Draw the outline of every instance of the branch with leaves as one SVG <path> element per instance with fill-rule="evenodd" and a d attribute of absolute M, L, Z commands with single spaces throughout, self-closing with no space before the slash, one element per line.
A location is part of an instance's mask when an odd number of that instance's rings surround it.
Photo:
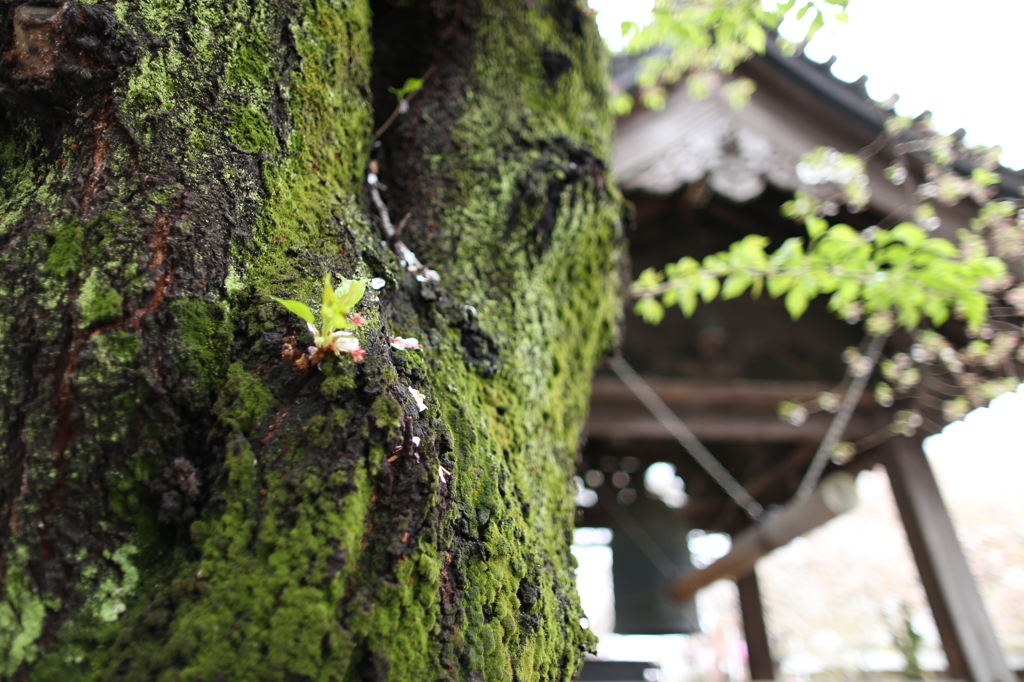
<path fill-rule="evenodd" d="M 946 323 L 951 313 L 966 321 L 971 331 L 978 332 L 987 319 L 988 301 L 986 293 L 997 290 L 1007 277 L 1006 263 L 980 249 L 966 254 L 948 240 L 928 237 L 926 232 L 912 223 L 902 223 L 890 230 L 876 229 L 868 235 L 844 224 L 829 226 L 825 219 L 809 216 L 805 221 L 810 242 L 798 237 L 787 239 L 775 252 L 768 252 L 769 238 L 752 234 L 731 245 L 730 250 L 709 255 L 700 261 L 687 256 L 661 270 L 646 269 L 632 287 L 632 292 L 638 299 L 634 310 L 650 323 L 661 322 L 665 306 L 678 305 L 685 316 L 692 316 L 699 299 L 707 303 L 718 297 L 728 301 L 749 291 L 756 297 L 765 289 L 772 298 L 784 297 L 786 309 L 795 320 L 807 310 L 810 300 L 820 295 L 830 295 L 828 308 L 851 322 L 866 314 L 870 333 L 885 334 L 892 332 L 894 323 L 912 331 L 926 315 L 936 327 Z"/>
<path fill-rule="evenodd" d="M 770 10 L 759 0 L 656 0 L 651 23 L 642 28 L 633 22 L 623 22 L 623 36 L 632 36 L 626 49 L 629 54 L 644 55 L 636 83 L 641 103 L 650 109 L 664 106 L 667 86 L 684 78 L 691 96 L 700 99 L 721 88 L 733 106 L 741 107 L 754 92 L 754 82 L 746 78 L 726 78 L 736 67 L 756 54 L 764 54 L 769 40 L 774 38 L 786 54 L 794 54 L 798 46 L 782 38 L 769 36 L 790 12 L 799 20 L 811 16 L 806 35 L 808 41 L 828 20 L 846 22 L 846 0 L 786 0 Z M 620 114 L 629 113 L 634 103 L 633 95 L 628 92 L 617 92 L 612 107 Z"/>
<path fill-rule="evenodd" d="M 897 408 L 889 428 L 859 444 L 837 441 L 830 455 L 839 463 L 895 434 L 912 435 L 923 426 L 932 432 L 1019 385 L 1019 369 L 1024 363 L 1021 318 L 1024 314 L 1024 284 L 1016 279 L 1024 270 L 1024 205 L 1000 187 L 999 148 L 965 147 L 960 134 L 940 135 L 927 114 L 915 118 L 893 114 L 893 100 L 877 105 L 889 113 L 877 139 L 854 155 L 823 146 L 806 155 L 796 169 L 801 185 L 781 213 L 805 226 L 807 237 L 792 237 L 773 250 L 769 238 L 750 234 L 723 251 L 698 260 L 687 256 L 658 270 L 646 269 L 632 286 L 636 313 L 654 325 L 675 305 L 689 318 L 700 302 L 734 299 L 745 293 L 781 298 L 794 321 L 803 315 L 813 298 L 828 296 L 828 310 L 850 323 L 864 322 L 868 337 L 886 337 L 901 329 L 911 334 L 910 352 L 898 352 L 874 364 L 861 349 L 849 348 L 843 355 L 848 374 L 840 386 L 806 403 L 782 402 L 779 415 L 798 426 L 814 411 L 838 412 L 848 393 L 860 377 L 880 373 L 872 394 L 880 406 Z M 845 21 L 846 0 L 786 0 L 767 10 L 759 0 L 656 0 L 653 21 L 644 28 L 624 23 L 624 35 L 633 35 L 626 52 L 645 55 L 635 86 L 641 103 L 654 109 L 665 105 L 666 86 L 684 78 L 691 97 L 699 99 L 720 88 L 734 108 L 742 106 L 754 92 L 754 83 L 729 76 L 740 63 L 765 51 L 772 33 L 789 13 L 799 20 L 811 15 L 806 40 L 830 21 Z M 871 227 L 858 231 L 846 223 L 829 224 L 843 207 L 852 214 L 866 211 L 873 198 L 866 164 L 880 157 L 886 159 L 885 181 L 904 190 L 906 202 Z M 973 202 L 977 213 L 952 241 L 930 235 L 942 225 L 938 208 Z M 632 93 L 618 93 L 614 107 L 626 114 L 634 104 Z M 775 37 L 784 53 L 794 54 L 798 46 Z"/>
<path fill-rule="evenodd" d="M 916 219 L 885 228 L 876 225 L 859 231 L 846 224 L 830 224 L 825 218 L 838 212 L 837 201 L 853 212 L 862 211 L 871 200 L 862 158 L 822 147 L 803 158 L 797 173 L 806 184 L 827 184 L 834 190 L 823 197 L 804 191 L 782 206 L 782 213 L 804 224 L 808 237 L 790 237 L 772 252 L 769 238 L 751 234 L 701 261 L 687 256 L 661 270 L 646 269 L 632 286 L 636 313 L 652 324 L 659 323 L 668 307 L 677 306 L 689 318 L 699 303 L 737 298 L 747 292 L 781 298 L 794 321 L 801 317 L 814 297 L 828 296 L 828 309 L 851 324 L 864 320 L 869 335 L 888 335 L 901 328 L 914 338 L 910 353 L 898 353 L 879 364 L 882 377 L 874 387 L 874 399 L 885 408 L 904 400 L 891 425 L 891 432 L 910 436 L 926 422 L 923 413 L 935 414 L 938 421 L 954 421 L 1019 385 L 1018 364 L 1024 364 L 1020 325 L 1009 320 L 1024 315 L 1024 284 L 1018 283 L 1004 257 L 1020 266 L 1024 248 L 1024 217 L 1016 201 L 992 196 L 999 175 L 985 167 L 958 172 L 953 164 L 996 158 L 987 150 L 958 148 L 956 141 L 931 142 L 918 130 L 919 144 L 912 146 L 898 140 L 889 147 L 929 149 L 924 165 L 925 181 L 910 192 L 905 218 Z M 939 226 L 932 199 L 949 206 L 966 198 L 985 199 L 967 228 L 958 230 L 958 243 L 929 235 Z M 780 405 L 780 417 L 800 425 L 812 411 L 834 411 L 842 398 L 842 388 L 804 404 L 788 402 Z M 939 331 L 951 319 L 961 320 L 970 340 L 962 344 Z M 840 441 L 832 458 L 845 461 L 860 448 Z M 909 172 L 896 173 L 894 163 L 886 177 L 895 184 L 907 183 Z M 843 354 L 848 367 L 855 367 L 862 356 L 855 348 Z M 908 129 L 904 127 L 888 128 L 885 136 L 895 137 Z M 903 169 L 920 159 L 902 158 Z M 930 431 L 941 425 L 929 419 Z"/>

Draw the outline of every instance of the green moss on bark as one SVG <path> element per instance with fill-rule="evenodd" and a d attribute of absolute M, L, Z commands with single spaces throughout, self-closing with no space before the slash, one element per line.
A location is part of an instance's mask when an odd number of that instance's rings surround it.
<path fill-rule="evenodd" d="M 79 326 L 85 328 L 104 322 L 115 320 L 121 316 L 123 301 L 122 297 L 102 274 L 94 270 L 86 279 L 82 286 L 78 299 L 81 315 Z"/>
<path fill-rule="evenodd" d="M 38 654 L 38 640 L 42 634 L 45 621 L 46 608 L 58 605 L 53 601 L 41 599 L 32 587 L 24 565 L 28 557 L 23 552 L 21 556 L 8 556 L 8 563 L 5 567 L 2 599 L 0 599 L 0 676 L 12 677 L 24 663 L 34 661 Z"/>
<path fill-rule="evenodd" d="M 365 94 L 371 81 L 370 9 L 364 0 L 126 2 L 113 3 L 123 30 L 140 39 L 139 59 L 92 122 L 39 164 L 27 162 L 44 144 L 30 121 L 0 140 L 0 230 L 28 243 L 0 257 L 23 273 L 2 280 L 0 298 L 22 296 L 23 308 L 0 316 L 6 339 L 25 311 L 53 311 L 1 350 L 57 380 L 36 396 L 10 367 L 0 377 L 8 429 L 18 428 L 25 451 L 5 450 L 3 465 L 25 471 L 34 487 L 15 511 L 23 529 L 3 550 L 8 558 L 22 551 L 46 579 L 19 583 L 10 562 L 4 578 L 17 587 L 17 630 L 0 606 L 0 638 L 34 679 L 418 679 L 570 680 L 592 638 L 580 628 L 569 550 L 573 510 L 570 482 L 594 364 L 610 345 L 618 302 L 619 202 L 602 177 L 610 130 L 602 49 L 593 24 L 565 2 L 482 2 L 446 31 L 468 32 L 463 54 L 450 56 L 385 141 L 387 150 L 421 162 L 404 178 L 387 178 L 389 204 L 417 197 L 407 241 L 441 276 L 440 283 L 418 282 L 385 244 L 362 200 L 373 115 Z M 381 276 L 388 285 L 360 303 L 365 363 L 329 357 L 321 367 L 302 369 L 282 359 L 282 348 L 311 342 L 303 326 L 269 298 L 274 295 L 316 302 L 324 271 L 347 277 Z M 26 520 L 76 528 L 90 518 L 88 543 L 27 531 Z M 424 352 L 395 350 L 387 339 L 398 334 L 422 339 Z M 63 565 L 42 559 L 64 549 L 74 560 Z M 45 652 L 35 643 L 44 624 L 52 633 Z M 409 388 L 425 393 L 428 410 L 420 412 Z M 553 74 L 545 54 L 569 69 Z M 51 602 L 57 584 L 68 598 Z"/>

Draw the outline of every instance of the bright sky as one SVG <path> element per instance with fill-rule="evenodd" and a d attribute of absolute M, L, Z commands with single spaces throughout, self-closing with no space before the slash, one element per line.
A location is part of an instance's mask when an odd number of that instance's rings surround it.
<path fill-rule="evenodd" d="M 982 476 L 972 475 L 978 471 L 993 471 L 998 467 L 1002 478 L 1016 483 L 1024 479 L 1024 385 L 1014 393 L 1006 394 L 992 401 L 989 407 L 975 410 L 966 416 L 965 420 L 948 425 L 941 434 L 925 441 L 925 449 L 935 466 L 949 479 L 955 479 L 963 494 L 985 495 L 985 489 L 992 484 Z"/>
<path fill-rule="evenodd" d="M 871 96 L 881 102 L 894 93 L 900 96 L 897 113 L 914 116 L 931 109 L 939 131 L 949 133 L 964 127 L 969 144 L 1000 145 L 1004 150 L 1002 161 L 1007 167 L 1024 168 L 1024 91 L 1019 84 L 1021 28 L 1024 24 L 1024 0 L 972 0 L 968 3 L 945 0 L 849 0 L 849 25 L 835 24 L 831 35 L 827 29 L 820 32 L 806 50 L 806 55 L 821 62 L 836 54 L 833 74 L 850 82 L 866 74 L 868 91 Z M 598 12 L 598 24 L 613 50 L 621 47 L 621 21 L 646 22 L 654 0 L 590 0 L 590 6 Z"/>

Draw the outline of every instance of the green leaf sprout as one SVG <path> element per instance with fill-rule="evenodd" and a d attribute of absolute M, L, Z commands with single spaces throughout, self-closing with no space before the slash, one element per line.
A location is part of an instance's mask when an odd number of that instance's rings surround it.
<path fill-rule="evenodd" d="M 321 326 L 318 330 L 313 311 L 305 304 L 299 301 L 271 297 L 305 322 L 314 340 L 314 345 L 309 348 L 307 363 L 317 365 L 331 352 L 338 356 L 348 353 L 358 363 L 367 357 L 353 331 L 366 321 L 360 313 L 352 312 L 352 308 L 361 301 L 365 293 L 368 280 L 357 280 L 341 279 L 337 287 L 333 286 L 330 273 L 325 273 L 324 278 L 322 299 L 320 311 Z"/>

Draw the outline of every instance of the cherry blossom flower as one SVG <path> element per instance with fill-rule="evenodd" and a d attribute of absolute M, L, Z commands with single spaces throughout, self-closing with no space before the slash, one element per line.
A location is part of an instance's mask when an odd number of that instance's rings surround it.
<path fill-rule="evenodd" d="M 325 352 L 333 352 L 339 357 L 344 353 L 350 354 L 357 363 L 365 359 L 367 353 L 360 346 L 359 341 L 351 332 L 344 330 L 336 330 L 325 338 L 312 324 L 306 324 L 314 338 L 314 345 L 309 346 L 307 350 L 309 356 L 314 359 L 314 363 L 318 363 Z"/>
<path fill-rule="evenodd" d="M 414 337 L 407 338 L 391 336 L 390 339 L 391 346 L 396 349 L 407 350 L 422 350 L 422 344 Z"/>
<path fill-rule="evenodd" d="M 360 349 L 359 340 L 348 332 L 339 330 L 332 333 L 328 338 L 328 347 L 336 354 L 340 356 L 341 353 L 350 353 Z"/>

